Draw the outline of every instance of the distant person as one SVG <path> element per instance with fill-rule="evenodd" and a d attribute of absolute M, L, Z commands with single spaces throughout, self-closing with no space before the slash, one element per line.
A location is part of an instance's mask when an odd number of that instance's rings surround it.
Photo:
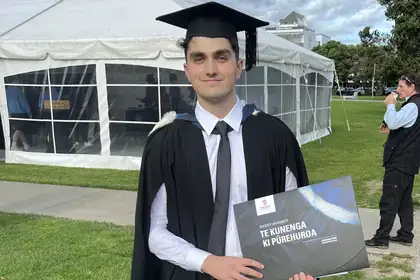
<path fill-rule="evenodd" d="M 6 94 L 8 110 L 10 118 L 31 118 L 32 116 L 31 110 L 27 99 L 24 93 L 19 86 L 7 86 L 6 89 Z M 20 140 L 24 150 L 28 150 L 30 147 L 25 136 L 26 122 L 22 120 L 10 120 L 10 126 L 13 134 L 12 139 L 11 150 L 18 150 L 18 144 Z"/>
<path fill-rule="evenodd" d="M 414 236 L 412 232 L 413 228 L 413 206 L 412 193 L 415 174 L 418 174 L 420 163 L 420 119 L 419 115 L 420 107 L 420 96 L 419 92 L 420 84 L 420 78 L 414 74 L 410 74 L 401 78 L 398 85 L 397 92 L 400 98 L 405 100 L 400 110 L 395 110 L 396 98 L 393 93 L 389 94 L 385 100 L 387 108 L 380 131 L 389 134 L 386 142 L 384 146 L 383 163 L 385 170 L 383 181 L 383 190 L 381 199 L 379 204 L 381 220 L 378 228 L 373 238 L 365 241 L 366 246 L 387 249 L 390 241 L 411 247 Z M 392 229 L 397 213 L 400 219 L 401 227 L 397 232 L 397 236 L 390 237 L 390 233 Z"/>

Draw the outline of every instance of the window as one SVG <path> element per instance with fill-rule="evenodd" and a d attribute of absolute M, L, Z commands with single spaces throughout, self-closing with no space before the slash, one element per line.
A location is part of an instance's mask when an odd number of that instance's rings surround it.
<path fill-rule="evenodd" d="M 325 77 L 318 73 L 310 73 L 305 75 L 308 83 L 306 86 L 304 77 L 299 78 L 301 82 L 300 91 L 301 89 L 300 98 L 301 120 L 301 134 L 308 133 L 317 130 L 327 128 L 329 124 L 330 114 L 330 105 L 332 90 L 332 84 Z"/>
<path fill-rule="evenodd" d="M 5 77 L 7 104 L 9 113 L 10 125 L 11 149 L 32 152 L 63 153 L 100 154 L 101 150 L 97 91 L 96 82 L 96 65 L 77 65 L 23 73 Z"/>
<path fill-rule="evenodd" d="M 272 67 L 267 67 L 267 72 L 268 108 L 268 113 L 273 115 L 277 117 L 283 121 L 293 132 L 296 135 L 296 89 L 296 79 L 290 75 L 279 69 Z"/>
<path fill-rule="evenodd" d="M 142 157 L 145 143 L 149 133 L 166 112 L 175 111 L 178 113 L 184 113 L 190 111 L 194 106 L 196 99 L 196 95 L 183 71 L 173 69 L 148 67 L 149 66 L 113 64 L 107 64 L 106 69 L 109 115 L 110 124 L 109 128 L 111 141 L 110 150 L 111 155 Z"/>
<path fill-rule="evenodd" d="M 264 67 L 260 66 L 261 67 L 253 67 L 250 71 L 246 72 L 246 83 L 249 85 L 264 85 Z"/>

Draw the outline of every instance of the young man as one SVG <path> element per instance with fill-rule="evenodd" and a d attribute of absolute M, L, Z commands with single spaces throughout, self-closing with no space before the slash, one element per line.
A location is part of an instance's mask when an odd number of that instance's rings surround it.
<path fill-rule="evenodd" d="M 149 135 L 142 159 L 136 212 L 134 249 L 131 280 L 244 280 L 253 277 L 260 280 L 263 275 L 263 264 L 242 257 L 232 206 L 237 203 L 307 185 L 308 181 L 305 165 L 297 140 L 288 127 L 280 120 L 264 113 L 249 105 L 243 106 L 235 94 L 235 83 L 240 77 L 244 63 L 239 58 L 237 32 L 247 30 L 246 62 L 248 71 L 256 62 L 256 28 L 268 24 L 217 3 L 211 2 L 160 17 L 159 20 L 187 29 L 186 38 L 182 45 L 185 49 L 185 72 L 197 95 L 197 104 L 193 112 L 182 114 L 168 113 Z M 290 276 L 296 279 L 314 279 L 302 273 Z"/>
<path fill-rule="evenodd" d="M 387 249 L 390 241 L 409 246 L 411 246 L 414 236 L 412 232 L 413 228 L 413 208 L 412 193 L 415 174 L 418 174 L 420 163 L 420 120 L 419 116 L 420 104 L 419 88 L 420 84 L 419 78 L 415 75 L 407 75 L 400 79 L 397 91 L 401 99 L 405 99 L 400 111 L 396 111 L 395 106 L 396 100 L 392 93 L 388 95 L 385 101 L 387 108 L 380 130 L 385 133 L 389 133 L 388 138 L 384 146 L 383 165 L 385 168 L 385 172 L 383 180 L 383 191 L 379 206 L 381 219 L 379 226 L 374 237 L 365 242 L 367 246 Z M 402 226 L 395 237 L 390 237 L 390 233 L 393 227 L 396 214 L 398 214 Z"/>

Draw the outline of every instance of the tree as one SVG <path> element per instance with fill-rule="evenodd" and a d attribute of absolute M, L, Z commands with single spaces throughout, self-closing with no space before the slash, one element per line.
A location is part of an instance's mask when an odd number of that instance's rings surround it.
<path fill-rule="evenodd" d="M 323 45 L 315 47 L 311 50 L 321 55 L 334 60 L 336 70 L 339 80 L 341 86 L 347 84 L 348 79 L 350 78 L 351 70 L 355 56 L 353 47 L 349 46 L 337 41 L 332 40 L 327 43 Z"/>
<path fill-rule="evenodd" d="M 358 81 L 362 81 L 362 85 L 366 87 L 370 85 L 370 82 L 374 74 L 374 68 L 376 68 L 375 79 L 380 86 L 378 88 L 393 84 L 396 79 L 397 79 L 399 66 L 398 65 L 398 57 L 395 51 L 390 44 L 390 35 L 385 33 L 381 33 L 377 30 L 373 30 L 368 26 L 359 32 L 361 44 L 357 45 L 357 58 L 353 66 L 352 71 L 355 75 L 355 77 Z"/>
<path fill-rule="evenodd" d="M 392 36 L 390 42 L 395 49 L 401 63 L 399 71 L 401 75 L 408 72 L 420 72 L 420 0 L 378 0 L 378 2 L 386 8 L 385 15 L 388 19 L 394 21 L 395 24 L 392 30 Z"/>
<path fill-rule="evenodd" d="M 391 38 L 390 34 L 382 33 L 377 30 L 375 30 L 371 31 L 371 26 L 367 26 L 359 32 L 359 36 L 360 38 L 361 44 L 365 46 L 379 45 L 388 46 Z"/>

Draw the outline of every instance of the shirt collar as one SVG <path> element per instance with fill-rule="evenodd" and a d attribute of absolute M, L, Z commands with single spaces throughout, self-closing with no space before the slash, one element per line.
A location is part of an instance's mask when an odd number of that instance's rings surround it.
<path fill-rule="evenodd" d="M 242 121 L 242 117 L 243 111 L 242 113 L 243 106 L 241 102 L 237 96 L 237 100 L 235 105 L 229 113 L 222 119 L 220 119 L 207 111 L 200 105 L 198 101 L 197 101 L 195 109 L 195 115 L 197 119 L 207 134 L 210 135 L 212 132 L 218 121 L 223 120 L 231 127 L 234 131 L 239 132 L 240 126 Z"/>

